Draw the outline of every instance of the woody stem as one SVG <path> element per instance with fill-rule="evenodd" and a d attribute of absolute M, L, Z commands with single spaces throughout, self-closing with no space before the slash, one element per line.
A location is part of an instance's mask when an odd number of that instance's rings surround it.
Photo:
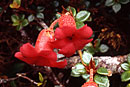
<path fill-rule="evenodd" d="M 91 79 L 89 81 L 93 82 L 93 69 L 90 69 L 90 75 L 89 79 Z"/>
<path fill-rule="evenodd" d="M 82 52 L 83 51 L 79 50 L 78 51 L 82 64 L 85 66 L 88 66 L 83 62 L 82 57 Z"/>

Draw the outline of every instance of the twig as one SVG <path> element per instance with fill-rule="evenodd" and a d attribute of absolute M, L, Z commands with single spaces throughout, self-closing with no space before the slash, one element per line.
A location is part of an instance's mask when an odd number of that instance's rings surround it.
<path fill-rule="evenodd" d="M 128 55 L 125 55 L 121 56 L 116 56 L 112 57 L 110 56 L 106 56 L 94 57 L 94 59 L 97 59 L 99 63 L 98 64 L 97 68 L 101 67 L 105 67 L 106 68 L 112 72 L 112 74 L 118 73 L 122 73 L 123 71 L 123 70 L 120 65 L 121 64 L 126 61 L 127 61 L 127 59 Z M 81 62 L 80 57 L 78 56 L 75 56 L 71 57 L 67 59 L 68 62 L 68 66 L 67 64 L 66 68 L 70 68 L 74 66 L 76 64 L 80 62 Z"/>

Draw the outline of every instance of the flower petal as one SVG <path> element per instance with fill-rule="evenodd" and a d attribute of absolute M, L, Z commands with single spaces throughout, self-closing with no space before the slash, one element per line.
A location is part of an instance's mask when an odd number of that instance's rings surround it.
<path fill-rule="evenodd" d="M 53 62 L 51 67 L 64 68 L 67 64 L 67 60 L 62 60 L 64 61 L 57 62 Z"/>
<path fill-rule="evenodd" d="M 63 54 L 67 57 L 68 57 L 72 56 L 75 52 L 75 50 L 76 52 L 75 47 L 73 43 L 68 43 L 70 44 L 66 44 L 66 46 L 65 46 L 61 49 L 60 49 L 59 53 L 62 54 Z"/>
<path fill-rule="evenodd" d="M 76 39 L 72 42 L 74 42 L 74 45 L 76 50 L 80 50 L 83 49 L 84 46 L 93 40 L 94 39 Z"/>
<path fill-rule="evenodd" d="M 88 24 L 85 25 L 81 28 L 76 31 L 75 36 L 79 38 L 90 38 L 91 37 L 93 33 L 92 29 L 88 26 L 86 25 Z"/>
<path fill-rule="evenodd" d="M 24 57 L 33 57 L 37 56 L 37 53 L 35 49 L 30 43 L 28 43 L 24 44 L 21 48 L 20 46 L 20 51 Z"/>
<path fill-rule="evenodd" d="M 62 26 L 64 27 L 60 27 L 60 28 L 66 37 L 70 37 L 76 32 L 76 28 L 71 26 Z"/>
<path fill-rule="evenodd" d="M 34 56 L 33 58 L 26 58 L 23 56 L 21 52 L 16 52 L 15 55 L 15 57 L 29 64 L 34 64 L 35 60 Z"/>
<path fill-rule="evenodd" d="M 62 30 L 63 29 L 57 28 L 56 27 L 55 34 L 55 38 L 57 39 L 61 39 L 65 38 L 65 36 Z"/>
<path fill-rule="evenodd" d="M 57 40 L 52 43 L 53 44 L 53 48 L 62 48 L 68 44 L 72 42 L 73 41 L 71 41 L 66 38 L 65 39 Z"/>

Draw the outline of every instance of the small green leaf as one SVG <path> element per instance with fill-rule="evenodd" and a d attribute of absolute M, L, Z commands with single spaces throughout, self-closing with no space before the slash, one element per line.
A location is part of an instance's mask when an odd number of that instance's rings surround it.
<path fill-rule="evenodd" d="M 92 21 L 92 17 L 91 16 L 85 21 L 91 22 Z"/>
<path fill-rule="evenodd" d="M 21 0 L 14 0 L 17 4 L 21 5 Z"/>
<path fill-rule="evenodd" d="M 80 77 L 80 74 L 76 74 L 71 72 L 71 76 L 76 77 Z"/>
<path fill-rule="evenodd" d="M 106 86 L 106 85 L 108 81 L 108 77 L 106 76 L 101 75 L 97 74 L 94 76 L 94 80 L 97 84 L 101 85 Z"/>
<path fill-rule="evenodd" d="M 92 57 L 93 57 L 92 54 L 88 53 L 84 51 L 83 54 L 83 58 L 82 59 L 85 64 L 89 65 L 89 63 Z"/>
<path fill-rule="evenodd" d="M 81 11 L 77 13 L 76 17 L 76 21 L 79 22 L 84 22 L 89 18 L 90 14 L 90 12 L 83 10 L 85 11 Z"/>
<path fill-rule="evenodd" d="M 70 6 L 68 6 L 67 9 L 67 11 L 70 11 L 71 10 L 73 14 L 73 16 L 76 16 L 76 9 Z"/>
<path fill-rule="evenodd" d="M 31 22 L 35 19 L 35 16 L 32 14 L 28 16 L 28 21 Z"/>
<path fill-rule="evenodd" d="M 19 16 L 20 21 L 23 21 L 25 17 L 25 15 L 23 14 Z"/>
<path fill-rule="evenodd" d="M 22 26 L 27 26 L 29 23 L 27 19 L 24 19 L 22 22 Z"/>
<path fill-rule="evenodd" d="M 99 63 L 98 59 L 94 59 L 96 68 L 98 65 L 98 61 Z"/>
<path fill-rule="evenodd" d="M 12 15 L 11 18 L 12 21 L 15 22 L 19 21 L 19 17 L 16 15 Z"/>
<path fill-rule="evenodd" d="M 95 45 L 96 44 L 95 46 L 96 48 L 100 46 L 101 42 L 101 40 L 99 39 L 94 40 L 96 41 Z"/>
<path fill-rule="evenodd" d="M 57 19 L 61 17 L 61 15 L 57 13 L 56 15 Z"/>
<path fill-rule="evenodd" d="M 14 21 L 12 25 L 15 26 L 21 25 L 20 24 L 20 22 L 18 21 L 15 22 Z"/>
<path fill-rule="evenodd" d="M 16 29 L 16 30 L 20 31 L 18 30 L 22 29 L 22 25 L 21 24 L 17 26 Z"/>
<path fill-rule="evenodd" d="M 39 79 L 41 83 L 45 80 L 44 79 L 41 73 L 39 71 L 38 75 L 39 73 Z"/>
<path fill-rule="evenodd" d="M 120 0 L 118 1 L 122 4 L 126 4 L 129 3 L 129 0 Z"/>
<path fill-rule="evenodd" d="M 130 65 L 130 54 L 128 54 L 127 61 Z"/>
<path fill-rule="evenodd" d="M 115 4 L 115 1 L 113 0 L 106 0 L 105 5 L 106 6 L 111 6 Z"/>
<path fill-rule="evenodd" d="M 43 12 L 45 8 L 41 6 L 38 6 L 37 9 L 38 12 Z"/>
<path fill-rule="evenodd" d="M 127 85 L 126 87 L 130 87 L 130 83 L 128 84 Z"/>
<path fill-rule="evenodd" d="M 38 83 L 37 86 L 40 86 L 44 83 Z"/>
<path fill-rule="evenodd" d="M 107 45 L 103 44 L 101 44 L 99 48 L 100 52 L 103 53 L 107 52 L 109 49 L 109 47 Z"/>
<path fill-rule="evenodd" d="M 42 19 L 44 19 L 44 14 L 42 13 L 37 13 L 36 17 Z"/>
<path fill-rule="evenodd" d="M 119 3 L 115 3 L 112 7 L 112 8 L 116 14 L 121 8 L 121 4 Z"/>
<path fill-rule="evenodd" d="M 99 84 L 99 87 L 109 87 L 110 86 L 109 79 L 106 84 L 107 85 L 103 85 Z"/>
<path fill-rule="evenodd" d="M 130 65 L 128 63 L 124 63 L 120 65 L 122 66 L 121 67 L 125 70 L 130 70 Z"/>
<path fill-rule="evenodd" d="M 89 74 L 83 74 L 81 75 L 84 80 L 88 80 L 90 76 Z"/>
<path fill-rule="evenodd" d="M 102 67 L 100 67 L 99 69 L 98 67 L 97 73 L 103 75 L 108 75 L 108 72 L 106 68 Z"/>
<path fill-rule="evenodd" d="M 76 25 L 77 29 L 78 29 L 84 26 L 84 23 L 82 22 L 76 22 Z"/>
<path fill-rule="evenodd" d="M 130 71 L 126 71 L 122 73 L 121 75 L 121 79 L 124 83 L 125 82 L 130 80 Z"/>

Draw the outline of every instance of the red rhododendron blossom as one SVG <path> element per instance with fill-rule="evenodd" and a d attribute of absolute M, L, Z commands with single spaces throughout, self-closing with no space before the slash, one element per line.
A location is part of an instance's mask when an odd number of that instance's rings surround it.
<path fill-rule="evenodd" d="M 51 42 L 55 39 L 54 38 L 53 39 L 54 35 L 52 31 L 50 30 L 45 29 L 41 31 L 36 42 L 35 48 L 29 43 L 27 43 L 20 47 L 20 52 L 16 52 L 15 55 L 15 57 L 29 64 L 34 64 L 40 66 L 48 66 L 52 67 L 63 68 L 67 65 L 67 61 L 66 60 L 59 62 L 57 62 L 57 55 L 53 50 L 51 46 Z"/>
<path fill-rule="evenodd" d="M 83 83 L 85 84 L 81 86 L 83 87 L 98 87 L 98 85 L 94 82 L 88 81 L 90 82 Z"/>
<path fill-rule="evenodd" d="M 59 53 L 63 54 L 68 57 L 73 55 L 74 54 L 76 50 L 80 50 L 83 49 L 84 46 L 88 43 L 92 41 L 94 39 L 88 39 L 92 36 L 93 32 L 92 30 L 89 26 L 85 25 L 81 28 L 80 29 L 76 29 L 76 27 L 70 26 L 66 26 L 58 27 L 55 31 L 55 35 L 56 41 L 54 43 L 54 47 L 59 49 Z"/>

